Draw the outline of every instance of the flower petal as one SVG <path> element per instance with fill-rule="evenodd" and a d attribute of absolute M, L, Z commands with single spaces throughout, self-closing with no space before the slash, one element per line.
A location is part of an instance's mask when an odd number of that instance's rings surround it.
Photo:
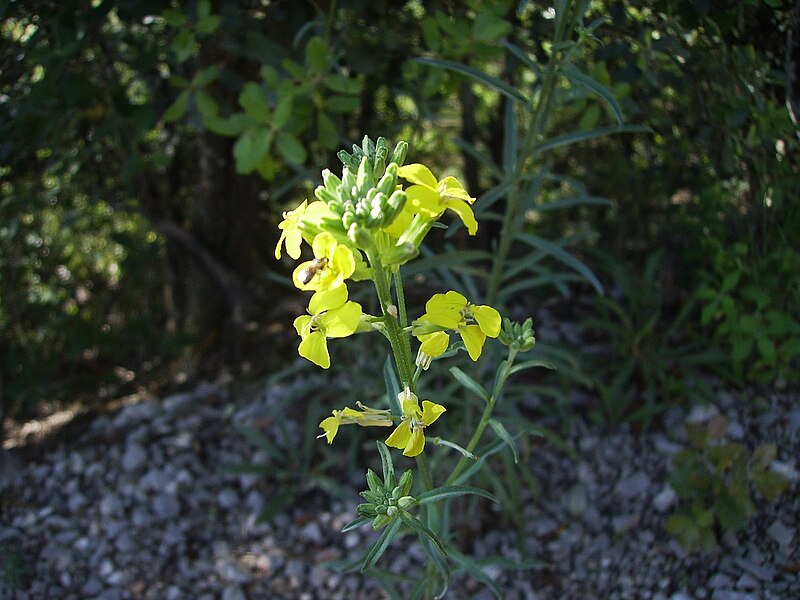
<path fill-rule="evenodd" d="M 442 331 L 421 335 L 419 338 L 421 342 L 420 351 L 433 358 L 438 357 L 446 351 L 449 345 L 449 335 Z"/>
<path fill-rule="evenodd" d="M 346 337 L 353 334 L 358 327 L 362 312 L 361 305 L 355 302 L 349 301 L 342 306 L 329 311 L 319 318 L 320 327 L 328 338 L 337 338 Z"/>
<path fill-rule="evenodd" d="M 333 416 L 325 418 L 319 425 L 324 431 L 328 444 L 331 444 L 338 431 L 342 415 L 340 411 L 333 410 Z"/>
<path fill-rule="evenodd" d="M 411 438 L 412 434 L 410 423 L 408 420 L 403 420 L 385 441 L 385 445 L 400 449 L 404 449 Z"/>
<path fill-rule="evenodd" d="M 487 305 L 472 305 L 471 311 L 475 320 L 484 334 L 489 337 L 496 338 L 499 334 L 502 323 L 501 317 L 498 311 L 492 307 Z"/>
<path fill-rule="evenodd" d="M 457 214 L 466 227 L 469 235 L 474 235 L 477 233 L 478 225 L 477 221 L 474 216 L 472 208 L 465 201 L 454 199 L 447 199 L 444 204 L 451 210 Z"/>
<path fill-rule="evenodd" d="M 403 452 L 403 456 L 412 457 L 419 455 L 424 450 L 425 440 L 424 432 L 422 428 L 418 428 L 413 430 Z"/>
<path fill-rule="evenodd" d="M 446 410 L 444 406 L 426 400 L 422 402 L 422 416 L 421 420 L 425 426 L 428 426 L 437 420 Z"/>
<path fill-rule="evenodd" d="M 298 353 L 303 357 L 325 369 L 330 368 L 330 358 L 327 346 L 327 340 L 325 334 L 320 331 L 315 331 L 303 338 L 298 348 Z"/>
<path fill-rule="evenodd" d="M 304 333 L 311 321 L 312 317 L 308 315 L 300 315 L 294 320 L 293 324 L 298 334 L 302 337 Z"/>
<path fill-rule="evenodd" d="M 398 176 L 411 182 L 417 184 L 436 190 L 438 185 L 436 178 L 432 173 L 428 167 L 418 163 L 414 163 L 402 166 L 398 170 Z"/>
<path fill-rule="evenodd" d="M 458 331 L 461 336 L 470 357 L 473 361 L 477 361 L 481 354 L 486 337 L 478 325 L 468 325 L 459 328 Z"/>
<path fill-rule="evenodd" d="M 348 289 L 344 285 L 328 290 L 321 290 L 314 293 L 310 300 L 308 309 L 311 314 L 318 315 L 326 311 L 338 308 L 344 305 L 348 296 Z"/>
<path fill-rule="evenodd" d="M 407 204 L 411 205 L 415 211 L 432 218 L 438 217 L 445 209 L 438 191 L 425 186 L 417 185 L 413 185 L 406 190 L 408 198 Z"/>

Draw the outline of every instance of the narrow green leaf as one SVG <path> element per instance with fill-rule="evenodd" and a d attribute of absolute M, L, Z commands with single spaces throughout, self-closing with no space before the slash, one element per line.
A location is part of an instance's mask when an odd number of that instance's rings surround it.
<path fill-rule="evenodd" d="M 514 173 L 517 167 L 518 155 L 518 130 L 516 120 L 515 105 L 510 102 L 506 102 L 504 112 L 503 166 L 505 173 Z"/>
<path fill-rule="evenodd" d="M 517 236 L 520 240 L 538 249 L 544 251 L 582 275 L 595 289 L 601 295 L 604 293 L 602 285 L 597 278 L 588 267 L 574 256 L 555 244 L 538 236 L 531 234 L 521 233 Z"/>
<path fill-rule="evenodd" d="M 581 84 L 587 87 L 604 100 L 614 113 L 617 121 L 618 125 L 622 125 L 624 121 L 622 111 L 616 99 L 608 88 L 591 77 L 579 71 L 573 67 L 561 70 L 560 74 L 571 81 Z"/>
<path fill-rule="evenodd" d="M 433 542 L 426 537 L 420 537 L 421 545 L 441 576 L 443 583 L 442 588 L 433 600 L 438 600 L 445 597 L 448 589 L 451 577 L 451 572 L 446 554 L 442 554 Z"/>
<path fill-rule="evenodd" d="M 393 519 L 388 526 L 385 527 L 376 543 L 370 549 L 364 557 L 364 562 L 361 569 L 362 573 L 376 564 L 379 559 L 386 550 L 396 535 L 402 523 L 401 519 Z"/>
<path fill-rule="evenodd" d="M 497 435 L 502 439 L 511 450 L 513 455 L 515 464 L 519 463 L 519 457 L 514 440 L 503 424 L 498 420 L 493 418 L 489 420 L 489 424 Z"/>
<path fill-rule="evenodd" d="M 522 62 L 536 74 L 537 79 L 541 76 L 541 66 L 532 59 L 530 55 L 521 48 L 507 40 L 501 41 L 501 45 L 507 49 L 508 51 Z"/>
<path fill-rule="evenodd" d="M 521 371 L 532 368 L 544 368 L 552 370 L 557 370 L 557 368 L 552 362 L 544 360 L 539 359 L 535 360 L 531 360 L 516 364 L 510 369 L 509 376 Z"/>
<path fill-rule="evenodd" d="M 394 469 L 391 456 L 387 446 L 382 441 L 378 440 L 376 443 L 381 458 L 384 483 L 394 478 Z"/>
<path fill-rule="evenodd" d="M 372 522 L 373 519 L 368 517 L 360 517 L 348 523 L 342 528 L 341 532 L 344 533 L 357 529 Z"/>
<path fill-rule="evenodd" d="M 487 86 L 530 109 L 530 101 L 515 88 L 498 78 L 489 75 L 475 68 L 452 61 L 427 58 L 424 57 L 415 59 L 420 63 L 456 72 L 467 76 Z"/>
<path fill-rule="evenodd" d="M 549 150 L 611 135 L 621 133 L 632 133 L 653 132 L 649 128 L 641 126 L 626 125 L 615 127 L 600 128 L 587 131 L 577 131 L 547 140 L 536 146 L 535 151 L 539 153 Z"/>
<path fill-rule="evenodd" d="M 494 594 L 498 600 L 502 600 L 503 595 L 500 589 L 494 581 L 483 570 L 480 565 L 471 558 L 451 549 L 450 557 L 457 565 L 475 579 L 488 587 Z"/>
<path fill-rule="evenodd" d="M 490 493 L 482 489 L 468 486 L 453 485 L 451 486 L 445 486 L 425 492 L 416 497 L 418 504 L 422 505 L 434 503 L 460 496 L 467 495 L 476 495 L 487 499 L 493 502 L 497 502 L 497 499 Z"/>
<path fill-rule="evenodd" d="M 399 511 L 400 520 L 421 537 L 426 538 L 432 542 L 436 548 L 443 556 L 447 556 L 447 553 L 441 540 L 429 529 L 416 518 L 404 511 Z"/>
<path fill-rule="evenodd" d="M 488 402 L 490 397 L 488 392 L 483 387 L 457 367 L 452 367 L 448 370 L 460 384 L 477 395 L 485 401 Z"/>

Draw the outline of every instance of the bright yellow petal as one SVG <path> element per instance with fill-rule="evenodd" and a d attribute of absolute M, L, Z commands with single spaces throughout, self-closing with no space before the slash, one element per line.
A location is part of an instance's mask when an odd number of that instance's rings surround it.
<path fill-rule="evenodd" d="M 415 184 L 418 184 L 436 190 L 438 185 L 436 178 L 426 166 L 418 163 L 411 164 L 405 165 L 398 169 L 398 176 L 407 180 Z"/>
<path fill-rule="evenodd" d="M 419 428 L 412 431 L 411 435 L 403 451 L 403 456 L 412 457 L 419 455 L 424 450 L 425 442 L 425 436 L 422 428 Z"/>
<path fill-rule="evenodd" d="M 443 406 L 426 400 L 422 402 L 422 416 L 421 420 L 425 426 L 428 426 L 437 420 L 447 409 Z"/>
<path fill-rule="evenodd" d="M 409 420 L 403 420 L 385 441 L 385 445 L 400 449 L 404 449 L 409 441 L 412 435 L 410 424 Z"/>
<path fill-rule="evenodd" d="M 411 394 L 411 397 L 405 398 L 397 397 L 401 400 L 401 404 L 404 415 L 411 417 L 417 417 L 421 414 L 417 397 L 415 394 Z"/>
<path fill-rule="evenodd" d="M 477 361 L 480 356 L 486 337 L 478 325 L 469 325 L 458 328 L 458 331 L 461 336 L 470 357 L 473 361 Z"/>
<path fill-rule="evenodd" d="M 466 227 L 469 235 L 473 235 L 477 234 L 478 224 L 471 207 L 465 201 L 454 199 L 445 200 L 445 206 L 457 214 Z"/>
<path fill-rule="evenodd" d="M 330 264 L 331 270 L 336 272 L 340 275 L 342 279 L 347 279 L 353 274 L 356 265 L 355 258 L 351 249 L 344 245 L 339 244 L 335 249 L 330 259 Z"/>
<path fill-rule="evenodd" d="M 348 292 L 347 287 L 343 285 L 330 290 L 323 290 L 315 292 L 310 300 L 308 309 L 311 314 L 316 315 L 326 311 L 338 308 L 344 305 L 347 300 Z"/>
<path fill-rule="evenodd" d="M 341 422 L 341 412 L 333 410 L 333 416 L 325 418 L 319 425 L 324 431 L 328 444 L 331 444 L 338 431 L 339 426 Z"/>
<path fill-rule="evenodd" d="M 298 353 L 303 357 L 325 369 L 330 368 L 330 358 L 327 346 L 327 340 L 325 334 L 320 331 L 316 331 L 311 333 L 302 340 L 298 348 Z"/>
<path fill-rule="evenodd" d="M 449 345 L 449 335 L 442 331 L 420 336 L 419 338 L 421 342 L 420 351 L 431 357 L 438 357 L 446 351 Z"/>
<path fill-rule="evenodd" d="M 329 311 L 319 318 L 320 327 L 324 330 L 325 336 L 329 338 L 337 338 L 346 337 L 353 334 L 358 327 L 362 312 L 360 304 L 348 300 L 343 306 Z"/>
<path fill-rule="evenodd" d="M 434 189 L 419 185 L 413 185 L 406 190 L 408 198 L 407 203 L 410 204 L 414 211 L 435 219 L 444 211 L 445 207 L 438 192 Z"/>
<path fill-rule="evenodd" d="M 332 234 L 328 232 L 323 232 L 316 235 L 312 243 L 312 248 L 315 258 L 331 258 L 338 244 L 338 242 Z"/>
<path fill-rule="evenodd" d="M 308 315 L 301 315 L 295 319 L 293 324 L 298 334 L 298 335 L 302 336 L 307 327 L 311 323 L 312 317 Z"/>
<path fill-rule="evenodd" d="M 474 318 L 483 333 L 489 337 L 496 338 L 499 334 L 502 323 L 501 317 L 498 311 L 492 307 L 487 305 L 481 305 L 477 306 L 473 305 L 471 309 Z"/>

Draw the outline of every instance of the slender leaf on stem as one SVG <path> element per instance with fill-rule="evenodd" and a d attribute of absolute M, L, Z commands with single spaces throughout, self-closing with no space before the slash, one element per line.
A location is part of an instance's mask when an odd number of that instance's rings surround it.
<path fill-rule="evenodd" d="M 401 392 L 399 383 L 396 377 L 390 354 L 387 358 L 384 364 L 383 371 L 389 406 L 393 415 L 402 415 L 402 409 L 399 403 L 398 396 Z"/>
<path fill-rule="evenodd" d="M 536 74 L 537 80 L 541 75 L 541 67 L 538 63 L 534 61 L 528 53 L 518 46 L 507 40 L 503 40 L 499 43 L 504 47 L 513 55 L 529 68 Z"/>
<path fill-rule="evenodd" d="M 433 442 L 436 446 L 445 446 L 453 449 L 459 451 L 464 457 L 474 460 L 479 459 L 473 454 L 457 444 L 454 443 L 437 436 L 429 441 Z M 263 467 L 261 471 L 263 472 Z"/>
<path fill-rule="evenodd" d="M 434 598 L 437 600 L 445 597 L 448 589 L 451 577 L 451 572 L 446 553 L 442 554 L 433 542 L 426 537 L 421 537 L 421 546 L 429 557 L 432 563 L 440 574 L 443 581 L 443 586 L 440 592 Z"/>
<path fill-rule="evenodd" d="M 361 569 L 362 573 L 374 566 L 379 559 L 386 550 L 398 531 L 402 523 L 401 519 L 394 519 L 385 527 L 376 543 L 370 549 L 364 558 L 364 562 Z"/>
<path fill-rule="evenodd" d="M 516 373 L 527 369 L 540 367 L 545 368 L 552 370 L 557 370 L 557 367 L 551 362 L 546 360 L 539 359 L 535 360 L 531 360 L 520 363 L 513 366 L 510 371 L 509 376 Z"/>
<path fill-rule="evenodd" d="M 621 133 L 632 133 L 651 132 L 650 129 L 642 126 L 626 125 L 613 127 L 599 128 L 586 131 L 578 131 L 548 139 L 535 147 L 535 151 L 539 153 L 549 150 L 607 136 L 607 135 Z"/>
<path fill-rule="evenodd" d="M 488 587 L 494 594 L 498 600 L 502 600 L 503 595 L 500 589 L 492 578 L 485 572 L 478 563 L 471 558 L 451 549 L 450 557 L 458 566 L 474 578 Z"/>
<path fill-rule="evenodd" d="M 468 467 L 453 480 L 453 483 L 457 486 L 463 483 L 479 471 L 486 463 L 487 458 L 496 453 L 505 446 L 503 440 L 499 440 L 486 447 L 483 451 L 478 453 L 480 457 L 478 461 Z"/>
<path fill-rule="evenodd" d="M 442 555 L 447 556 L 447 553 L 443 544 L 439 538 L 419 520 L 404 511 L 399 511 L 400 520 L 411 529 L 417 533 L 421 538 L 430 540 Z"/>
<path fill-rule="evenodd" d="M 384 483 L 390 480 L 395 480 L 393 462 L 387 446 L 381 441 L 379 439 L 376 443 L 379 453 L 381 457 Z"/>
<path fill-rule="evenodd" d="M 516 119 L 515 107 L 513 103 L 506 102 L 504 114 L 504 134 L 503 157 L 503 165 L 505 173 L 512 173 L 517 169 L 518 151 L 518 131 Z"/>
<path fill-rule="evenodd" d="M 417 59 L 417 62 L 453 71 L 467 76 L 520 103 L 527 108 L 530 108 L 530 100 L 518 91 L 518 90 L 502 80 L 477 69 L 457 62 L 446 60 L 434 59 L 422 57 Z"/>
<path fill-rule="evenodd" d="M 517 235 L 520 240 L 538 249 L 544 251 L 582 275 L 595 289 L 601 295 L 604 293 L 602 285 L 590 269 L 573 255 L 564 250 L 556 244 L 533 234 L 521 233 Z"/>
<path fill-rule="evenodd" d="M 468 486 L 453 485 L 451 486 L 445 486 L 428 491 L 416 497 L 418 505 L 422 505 L 434 503 L 460 496 L 467 495 L 475 495 L 497 502 L 497 499 L 490 493 L 482 489 Z"/>
<path fill-rule="evenodd" d="M 622 111 L 616 99 L 608 88 L 591 77 L 579 71 L 573 67 L 561 70 L 560 74 L 573 82 L 576 82 L 587 87 L 600 97 L 611 109 L 614 112 L 618 125 L 622 125 L 624 121 Z"/>
<path fill-rule="evenodd" d="M 450 372 L 457 381 L 463 386 L 477 395 L 485 401 L 489 402 L 490 397 L 487 391 L 483 387 L 457 367 L 450 367 Z"/>
<path fill-rule="evenodd" d="M 369 517 L 360 517 L 348 523 L 342 528 L 341 532 L 344 533 L 357 529 L 367 524 L 371 523 L 373 519 Z"/>
<path fill-rule="evenodd" d="M 499 420 L 493 418 L 489 420 L 489 424 L 500 439 L 502 439 L 511 450 L 514 458 L 514 464 L 519 463 L 519 457 L 514 440 L 511 435 L 505 427 Z"/>

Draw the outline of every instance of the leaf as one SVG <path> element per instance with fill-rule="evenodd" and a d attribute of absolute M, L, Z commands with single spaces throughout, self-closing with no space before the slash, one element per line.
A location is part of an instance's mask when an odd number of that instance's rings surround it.
<path fill-rule="evenodd" d="M 195 38 L 191 31 L 182 28 L 177 34 L 171 43 L 171 47 L 176 56 L 177 62 L 182 63 L 189 59 L 194 54 L 195 48 Z"/>
<path fill-rule="evenodd" d="M 578 131 L 548 139 L 535 147 L 535 152 L 540 153 L 549 150 L 607 136 L 608 135 L 622 133 L 631 133 L 652 132 L 649 128 L 640 126 L 626 125 L 615 127 L 600 128 L 587 131 Z"/>
<path fill-rule="evenodd" d="M 416 497 L 418 505 L 422 505 L 434 503 L 460 496 L 467 495 L 476 495 L 490 500 L 497 503 L 497 499 L 490 493 L 482 489 L 468 486 L 453 485 L 451 486 L 445 486 L 425 492 Z"/>
<path fill-rule="evenodd" d="M 467 76 L 483 84 L 530 109 L 530 100 L 518 91 L 518 90 L 507 83 L 495 77 L 489 75 L 477 69 L 452 61 L 427 58 L 416 58 L 417 62 L 444 69 L 453 71 Z"/>
<path fill-rule="evenodd" d="M 565 251 L 559 246 L 540 237 L 532 234 L 521 233 L 517 235 L 520 240 L 536 248 L 545 252 L 582 275 L 595 289 L 598 293 L 602 295 L 604 291 L 601 283 L 588 267 L 571 254 Z"/>
<path fill-rule="evenodd" d="M 384 482 L 395 481 L 393 462 L 387 446 L 381 441 L 377 441 L 376 444 L 381 457 L 383 477 Z"/>
<path fill-rule="evenodd" d="M 624 119 L 620 106 L 610 90 L 605 86 L 586 74 L 582 73 L 573 67 L 559 71 L 560 74 L 573 82 L 581 84 L 587 87 L 604 100 L 609 107 L 614 112 L 618 125 L 622 126 Z"/>
<path fill-rule="evenodd" d="M 305 60 L 309 70 L 318 73 L 325 73 L 328 69 L 328 53 L 326 45 L 323 39 L 319 36 L 315 36 L 310 39 L 305 48 Z"/>
<path fill-rule="evenodd" d="M 306 162 L 307 154 L 305 148 L 299 140 L 292 134 L 282 130 L 278 135 L 276 143 L 278 150 L 286 161 L 290 163 L 301 165 Z"/>
<path fill-rule="evenodd" d="M 194 98 L 195 104 L 204 122 L 209 119 L 212 119 L 218 115 L 219 108 L 215 100 L 208 93 L 201 91 L 197 91 Z"/>
<path fill-rule="evenodd" d="M 448 370 L 460 384 L 480 397 L 486 402 L 488 402 L 490 398 L 489 393 L 478 383 L 467 375 L 457 367 L 452 367 Z"/>
<path fill-rule="evenodd" d="M 234 145 L 233 152 L 236 163 L 236 167 L 237 173 L 244 174 L 251 173 L 263 159 L 269 151 L 272 136 L 265 127 L 256 127 L 244 131 L 240 136 Z"/>
<path fill-rule="evenodd" d="M 351 95 L 360 93 L 363 85 L 361 80 L 347 77 L 338 73 L 325 76 L 322 80 L 325 85 L 332 91 L 340 94 Z"/>
<path fill-rule="evenodd" d="M 354 520 L 349 522 L 342 528 L 341 532 L 344 533 L 357 529 L 372 522 L 373 519 L 368 517 L 359 517 Z"/>
<path fill-rule="evenodd" d="M 325 100 L 325 108 L 331 112 L 344 113 L 353 113 L 358 109 L 360 102 L 359 98 L 355 96 L 334 95 L 329 97 Z"/>
<path fill-rule="evenodd" d="M 546 360 L 538 359 L 526 361 L 515 365 L 509 370 L 509 375 L 512 375 L 516 373 L 527 369 L 540 367 L 545 368 L 552 370 L 557 370 L 557 367 L 553 363 Z"/>
<path fill-rule="evenodd" d="M 474 39 L 484 42 L 489 42 L 507 34 L 513 29 L 511 24 L 507 21 L 495 15 L 491 12 L 487 10 L 481 10 L 478 14 L 472 24 L 472 35 Z"/>
<path fill-rule="evenodd" d="M 443 544 L 439 538 L 419 520 L 406 512 L 401 510 L 399 512 L 400 520 L 419 535 L 421 538 L 425 538 L 432 542 L 441 555 L 447 556 L 447 553 Z"/>
<path fill-rule="evenodd" d="M 500 589 L 497 585 L 481 567 L 478 563 L 471 558 L 454 550 L 450 554 L 451 559 L 475 579 L 488 587 L 494 594 L 497 599 L 500 600 L 504 597 Z"/>
<path fill-rule="evenodd" d="M 217 15 L 210 15 L 203 18 L 198 21 L 196 27 L 197 32 L 206 35 L 210 34 L 217 30 L 221 22 L 221 16 Z"/>
<path fill-rule="evenodd" d="M 448 589 L 451 577 L 451 573 L 446 554 L 442 554 L 434 542 L 426 537 L 421 537 L 421 545 L 428 556 L 441 575 L 443 582 L 443 586 L 440 592 L 435 596 L 435 600 L 445 597 Z"/>
<path fill-rule="evenodd" d="M 192 80 L 192 86 L 198 88 L 204 87 L 208 85 L 216 79 L 218 75 L 218 69 L 216 65 L 212 65 L 212 66 L 202 69 L 196 73 Z"/>
<path fill-rule="evenodd" d="M 503 424 L 498 420 L 493 418 L 489 420 L 489 424 L 495 432 L 506 444 L 510 448 L 512 452 L 515 464 L 519 463 L 519 456 L 515 445 L 514 440 Z"/>
<path fill-rule="evenodd" d="M 257 122 L 263 124 L 269 123 L 271 119 L 271 115 L 272 111 L 264 91 L 259 84 L 252 82 L 246 82 L 243 87 L 238 100 L 240 105 L 244 110 L 246 114 Z"/>
<path fill-rule="evenodd" d="M 183 90 L 178 96 L 172 104 L 168 107 L 164 113 L 163 118 L 166 123 L 179 120 L 185 115 L 189 102 L 190 94 L 188 90 Z"/>
<path fill-rule="evenodd" d="M 362 573 L 376 564 L 379 559 L 386 550 L 398 531 L 402 523 L 401 519 L 393 519 L 390 523 L 382 532 L 379 538 L 376 542 L 365 555 L 363 564 L 361 568 Z"/>

